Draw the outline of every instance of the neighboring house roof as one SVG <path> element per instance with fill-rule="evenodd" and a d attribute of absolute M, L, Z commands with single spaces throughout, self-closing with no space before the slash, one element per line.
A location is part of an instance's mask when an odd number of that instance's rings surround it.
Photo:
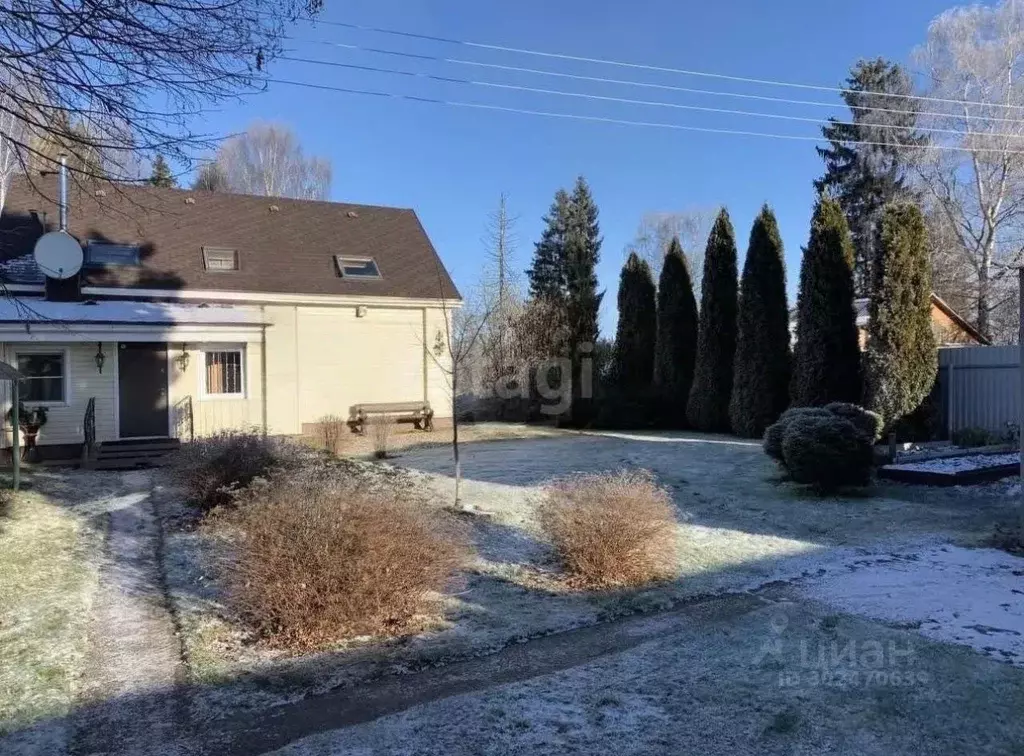
<path fill-rule="evenodd" d="M 932 306 L 942 311 L 958 327 L 981 345 L 990 345 L 991 341 L 983 336 L 980 332 L 960 315 L 944 300 L 933 292 L 931 296 Z M 869 310 L 870 298 L 858 298 L 853 301 L 856 320 L 856 328 L 864 330 L 868 328 L 870 319 Z M 794 307 L 789 310 L 790 333 L 795 337 L 798 312 L 798 308 Z"/>
<path fill-rule="evenodd" d="M 75 185 L 69 188 L 69 232 L 85 245 L 89 240 L 141 245 L 141 265 L 83 269 L 83 285 L 169 290 L 184 289 L 263 293 L 366 296 L 458 300 L 459 294 L 414 211 L 407 209 L 150 187 L 108 184 L 91 191 Z M 40 283 L 43 279 L 31 256 L 35 240 L 46 230 L 54 230 L 58 221 L 55 178 L 28 180 L 22 176 L 12 182 L 0 222 L 0 278 L 9 283 Z M 340 278 L 334 256 L 373 257 L 381 273 L 380 280 Z M 231 272 L 207 271 L 204 262 L 202 247 L 235 249 L 239 255 L 239 269 Z"/>

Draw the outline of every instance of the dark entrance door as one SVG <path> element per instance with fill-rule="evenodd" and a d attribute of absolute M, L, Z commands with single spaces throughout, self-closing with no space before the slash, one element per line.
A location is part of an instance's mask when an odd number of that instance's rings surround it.
<path fill-rule="evenodd" d="M 155 436 L 169 436 L 168 416 L 168 392 L 167 347 L 165 343 L 120 343 L 118 358 L 119 394 L 119 422 L 120 438 Z"/>

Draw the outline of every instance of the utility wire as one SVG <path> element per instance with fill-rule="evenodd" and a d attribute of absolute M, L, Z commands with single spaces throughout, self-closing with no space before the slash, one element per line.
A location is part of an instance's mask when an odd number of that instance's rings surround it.
<path fill-rule="evenodd" d="M 643 100 L 533 87 L 436 75 L 422 72 L 409 71 L 346 63 L 280 55 L 279 59 L 295 62 L 361 71 L 426 79 L 445 83 L 475 86 L 608 102 L 731 115 L 754 117 L 810 123 L 821 125 L 826 123 L 826 119 L 812 117 L 682 104 L 659 101 Z M 895 124 L 873 123 L 871 128 L 961 135 L 959 130 L 936 127 L 907 127 Z M 989 133 L 976 135 L 987 139 L 1004 138 L 1024 138 L 1024 133 Z M 835 125 L 856 126 L 861 124 L 833 119 L 831 123 Z"/>
<path fill-rule="evenodd" d="M 767 102 L 835 108 L 838 103 L 816 100 L 806 100 L 754 94 L 695 88 L 626 79 L 618 79 L 515 66 L 463 59 L 414 53 L 321 40 L 286 37 L 290 40 L 306 44 L 317 44 L 343 49 L 440 63 L 470 66 L 519 73 L 523 73 L 599 83 L 630 86 L 693 94 L 754 100 Z M 960 116 L 948 113 L 877 107 L 863 107 L 858 110 L 903 115 L 912 114 L 923 117 L 956 118 Z M 1024 122 L 1023 117 L 971 116 L 976 120 L 1019 124 Z M 883 93 L 859 92 L 863 94 L 884 97 L 891 96 Z"/>
<path fill-rule="evenodd" d="M 351 88 L 274 78 L 264 78 L 264 82 L 342 93 L 393 99 L 463 108 L 513 113 L 536 116 L 622 125 L 705 133 L 771 138 L 791 141 L 820 142 L 827 141 L 822 137 L 777 134 L 765 132 L 692 126 L 672 123 L 640 121 L 550 111 L 546 111 L 426 97 L 395 93 Z M 997 148 L 970 148 L 926 143 L 919 145 L 905 145 L 910 149 L 960 151 L 982 153 L 994 152 L 1004 155 L 1024 155 L 1024 150 L 1005 150 Z M 883 142 L 852 140 L 843 143 L 871 146 L 892 146 Z"/>
<path fill-rule="evenodd" d="M 488 50 L 560 60 L 607 65 L 638 70 L 643 70 L 769 86 L 797 88 L 806 90 L 836 92 L 842 94 L 863 94 L 860 90 L 838 87 L 724 74 L 697 70 L 658 66 L 617 60 L 549 52 L 469 41 L 445 37 L 337 21 L 317 20 L 316 23 L 353 30 Z M 920 101 L 940 102 L 946 104 L 1007 108 L 1021 110 L 1024 105 L 990 103 L 978 101 L 889 93 L 888 97 Z"/>
<path fill-rule="evenodd" d="M 734 97 L 738 99 L 754 99 L 763 101 L 835 109 L 838 103 L 814 99 L 795 99 L 788 97 L 777 97 L 767 94 L 752 94 L 744 92 L 726 92 L 714 89 L 702 89 L 628 79 L 612 79 L 601 76 L 588 76 L 544 69 L 532 69 L 454 57 L 446 57 L 357 45 L 318 39 L 305 39 L 298 37 L 286 37 L 294 42 L 323 45 L 349 50 L 438 62 L 460 66 L 468 66 L 499 71 L 593 82 L 601 84 L 617 84 L 691 94 L 702 94 L 720 97 Z M 922 111 L 907 111 L 894 108 L 871 108 L 855 109 L 875 113 L 887 113 L 942 118 L 957 118 L 951 114 Z M 1023 118 L 1007 118 L 996 116 L 974 116 L 975 120 L 1011 123 L 1022 123 Z M 880 92 L 859 92 L 863 94 L 873 94 L 881 97 L 890 96 Z"/>

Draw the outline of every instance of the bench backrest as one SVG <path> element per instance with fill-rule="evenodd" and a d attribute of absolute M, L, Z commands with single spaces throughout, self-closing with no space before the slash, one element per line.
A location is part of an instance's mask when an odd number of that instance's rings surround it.
<path fill-rule="evenodd" d="M 369 403 L 365 403 L 353 405 L 350 409 L 351 416 L 358 416 L 362 414 L 375 414 L 398 413 L 412 412 L 421 413 L 430 413 L 430 407 L 429 402 L 421 401 L 416 402 Z"/>

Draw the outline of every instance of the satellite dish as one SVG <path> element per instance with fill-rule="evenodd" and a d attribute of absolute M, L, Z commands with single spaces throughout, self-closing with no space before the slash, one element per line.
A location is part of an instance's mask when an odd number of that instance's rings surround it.
<path fill-rule="evenodd" d="M 60 231 L 54 231 L 45 234 L 39 238 L 34 247 L 34 259 L 38 266 L 47 277 L 58 279 L 67 279 L 78 273 L 82 266 L 83 260 L 82 248 L 77 240 L 66 232 Z"/>

